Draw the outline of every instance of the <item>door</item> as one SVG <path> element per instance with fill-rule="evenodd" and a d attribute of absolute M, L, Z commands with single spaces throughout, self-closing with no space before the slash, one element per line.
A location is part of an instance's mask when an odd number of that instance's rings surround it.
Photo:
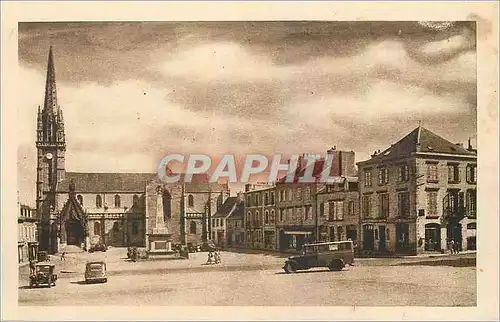
<path fill-rule="evenodd" d="M 379 250 L 381 251 L 385 251 L 386 249 L 386 232 L 385 227 L 386 226 L 382 225 L 378 227 L 379 233 Z"/>
<path fill-rule="evenodd" d="M 439 251 L 441 247 L 440 248 L 441 243 L 440 226 L 439 224 L 431 223 L 425 225 L 425 250 L 428 251 Z"/>
<path fill-rule="evenodd" d="M 397 251 L 402 252 L 408 251 L 409 249 L 409 224 L 403 223 L 399 223 L 397 224 L 396 225 L 396 236 L 397 240 L 396 247 Z"/>
<path fill-rule="evenodd" d="M 462 226 L 461 224 L 457 222 L 453 222 L 453 223 L 448 224 L 447 231 L 447 236 L 449 241 L 453 240 L 457 245 L 458 243 L 458 250 L 462 251 Z"/>
<path fill-rule="evenodd" d="M 374 250 L 374 240 L 375 242 L 374 234 L 374 230 L 373 225 L 364 225 L 363 228 L 363 250 L 372 251 Z"/>

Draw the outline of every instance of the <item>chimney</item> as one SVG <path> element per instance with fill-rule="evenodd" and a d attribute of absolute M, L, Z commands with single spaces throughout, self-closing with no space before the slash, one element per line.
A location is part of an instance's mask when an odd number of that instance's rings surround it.
<path fill-rule="evenodd" d="M 328 150 L 327 149 L 327 154 L 332 154 L 334 150 L 335 152 L 336 148 L 335 146 L 333 147 Z"/>
<path fill-rule="evenodd" d="M 468 150 L 472 150 L 471 139 L 469 136 L 468 141 Z"/>

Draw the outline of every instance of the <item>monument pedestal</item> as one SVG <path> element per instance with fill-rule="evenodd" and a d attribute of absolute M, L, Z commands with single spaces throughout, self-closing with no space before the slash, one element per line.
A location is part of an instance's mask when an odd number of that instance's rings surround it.
<path fill-rule="evenodd" d="M 152 256 L 165 255 L 173 253 L 172 248 L 172 234 L 169 233 L 167 227 L 165 223 L 163 211 L 163 187 L 158 186 L 157 191 L 157 204 L 155 225 L 152 229 L 151 233 L 147 234 L 148 245 L 146 245 L 148 254 L 148 256 Z"/>

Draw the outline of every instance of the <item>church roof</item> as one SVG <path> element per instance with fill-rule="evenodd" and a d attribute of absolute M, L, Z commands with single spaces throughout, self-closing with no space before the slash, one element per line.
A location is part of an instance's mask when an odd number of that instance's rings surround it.
<path fill-rule="evenodd" d="M 419 126 L 407 135 L 385 150 L 372 156 L 372 158 L 360 163 L 376 163 L 396 159 L 404 158 L 410 156 L 415 153 L 422 152 L 429 153 L 448 154 L 470 156 L 476 156 L 475 152 L 466 149 L 445 139 L 423 127 Z"/>
<path fill-rule="evenodd" d="M 73 181 L 75 185 L 75 191 L 81 193 L 125 192 L 144 192 L 147 184 L 158 179 L 157 173 L 94 173 L 72 172 L 66 172 L 64 180 L 59 183 L 57 189 L 59 193 L 69 192 L 70 183 Z M 186 184 L 186 193 L 195 192 L 209 192 L 208 178 L 206 174 L 194 174 L 191 182 Z M 221 184 L 213 183 L 211 186 L 212 191 L 228 190 L 227 184 Z M 181 181 L 182 183 L 183 174 L 181 174 Z"/>
<path fill-rule="evenodd" d="M 120 192 L 124 191 L 129 192 L 144 192 L 147 183 L 157 178 L 157 173 L 90 173 L 70 172 L 66 172 L 65 179 L 58 184 L 58 192 L 69 192 L 69 186 L 72 180 L 75 185 L 75 191 L 82 193 L 113 192 Z"/>

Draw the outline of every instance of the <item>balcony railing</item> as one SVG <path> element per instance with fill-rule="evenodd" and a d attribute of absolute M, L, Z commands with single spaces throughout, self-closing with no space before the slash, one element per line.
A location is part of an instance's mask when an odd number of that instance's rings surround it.
<path fill-rule="evenodd" d="M 461 219 L 466 216 L 466 214 L 465 207 L 455 206 L 457 207 L 445 207 L 443 210 L 443 217 L 449 219 Z"/>

